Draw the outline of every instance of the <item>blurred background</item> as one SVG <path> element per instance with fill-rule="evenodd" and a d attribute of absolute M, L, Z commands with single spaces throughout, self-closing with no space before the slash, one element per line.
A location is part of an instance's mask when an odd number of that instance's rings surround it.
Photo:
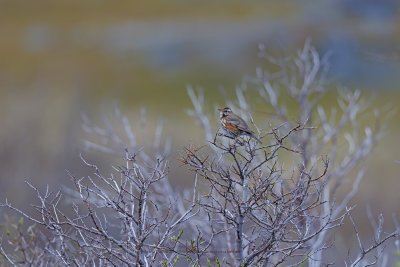
<path fill-rule="evenodd" d="M 138 128 L 141 109 L 146 107 L 149 124 L 154 124 L 160 117 L 165 121 L 166 133 L 172 136 L 173 151 L 178 151 L 191 140 L 202 138 L 202 133 L 184 112 L 192 106 L 185 90 L 188 85 L 203 88 L 209 113 L 214 112 L 213 108 L 224 104 L 224 95 L 230 97 L 244 75 L 254 75 L 256 68 L 264 64 L 257 56 L 259 43 L 265 44 L 266 50 L 277 56 L 291 55 L 302 46 L 308 36 L 320 53 L 332 52 L 329 76 L 334 91 L 336 84 L 361 89 L 366 96 L 375 98 L 374 106 L 379 107 L 389 104 L 396 108 L 400 100 L 400 2 L 395 0 L 287 1 L 283 0 L 267 1 L 184 1 L 178 0 L 128 1 L 76 0 L 62 1 L 40 0 L 33 1 L 11 0 L 0 0 L 0 200 L 7 198 L 19 207 L 28 206 L 34 195 L 24 183 L 25 178 L 42 188 L 48 183 L 54 190 L 70 183 L 66 169 L 79 176 L 87 175 L 88 171 L 78 157 L 84 150 L 82 142 L 86 137 L 81 127 L 81 114 L 87 114 L 92 120 L 101 122 L 103 116 L 111 115 L 115 101 Z M 389 228 L 393 226 L 390 220 L 392 212 L 400 213 L 399 174 L 400 166 L 395 161 L 400 159 L 400 124 L 399 113 L 395 113 L 390 122 L 355 200 L 359 204 L 357 214 L 365 222 L 365 205 L 370 204 L 373 211 L 383 211 Z M 171 178 L 176 181 L 186 179 L 181 174 Z M 365 223 L 364 230 L 368 231 L 369 225 Z"/>

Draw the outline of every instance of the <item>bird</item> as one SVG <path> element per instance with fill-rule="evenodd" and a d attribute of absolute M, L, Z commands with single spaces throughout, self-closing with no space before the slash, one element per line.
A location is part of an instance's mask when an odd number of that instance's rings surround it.
<path fill-rule="evenodd" d="M 262 143 L 255 135 L 253 131 L 251 130 L 247 124 L 241 117 L 234 113 L 232 111 L 229 107 L 224 107 L 226 108 L 219 108 L 218 111 L 220 111 L 220 121 L 222 128 L 228 136 L 232 136 L 236 141 L 236 138 L 242 135 L 246 135 L 252 137 L 250 138 L 254 138 L 257 142 Z"/>

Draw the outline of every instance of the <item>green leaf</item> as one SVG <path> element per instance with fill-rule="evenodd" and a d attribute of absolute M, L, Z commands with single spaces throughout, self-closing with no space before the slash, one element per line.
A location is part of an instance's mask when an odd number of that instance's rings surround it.
<path fill-rule="evenodd" d="M 178 241 L 181 237 L 183 232 L 183 230 L 182 228 L 179 234 L 178 234 L 177 239 Z"/>

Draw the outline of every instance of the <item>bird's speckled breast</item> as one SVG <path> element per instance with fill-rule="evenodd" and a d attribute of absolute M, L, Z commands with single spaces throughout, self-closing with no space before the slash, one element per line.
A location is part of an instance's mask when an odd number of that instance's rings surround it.
<path fill-rule="evenodd" d="M 237 134 L 239 133 L 239 129 L 235 126 L 231 124 L 228 122 L 227 122 L 226 118 L 221 118 L 221 122 L 223 127 L 228 131 L 232 133 Z"/>

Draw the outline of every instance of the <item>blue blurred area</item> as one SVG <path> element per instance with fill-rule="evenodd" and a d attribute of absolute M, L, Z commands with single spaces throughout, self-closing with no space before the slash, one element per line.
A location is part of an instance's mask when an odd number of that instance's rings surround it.
<path fill-rule="evenodd" d="M 368 20 L 394 20 L 398 14 L 400 3 L 395 0 L 384 0 L 380 1 L 372 0 L 342 0 L 337 2 L 341 5 L 342 10 L 351 16 L 362 18 Z"/>
<path fill-rule="evenodd" d="M 338 36 L 332 36 L 332 38 L 320 44 L 320 51 L 331 54 L 330 61 L 331 66 L 330 73 L 332 78 L 343 83 L 352 83 L 358 86 L 363 87 L 363 86 L 373 90 L 381 88 L 395 88 L 399 81 L 398 73 L 400 72 L 400 64 L 389 61 L 374 60 L 366 51 L 377 50 L 377 47 L 362 46 L 362 44 L 349 35 L 342 34 Z"/>

